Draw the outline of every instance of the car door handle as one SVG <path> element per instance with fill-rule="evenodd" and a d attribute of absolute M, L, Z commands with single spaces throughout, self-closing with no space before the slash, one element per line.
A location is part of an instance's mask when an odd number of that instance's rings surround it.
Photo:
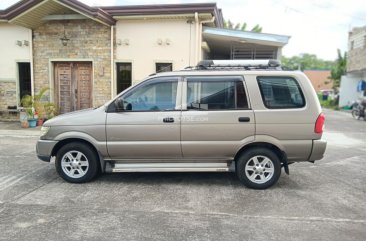
<path fill-rule="evenodd" d="M 238 120 L 240 122 L 250 122 L 250 118 L 248 117 L 239 117 Z"/>
<path fill-rule="evenodd" d="M 174 122 L 174 118 L 170 117 L 165 117 L 167 118 L 163 118 L 163 122 L 168 123 L 173 123 Z"/>

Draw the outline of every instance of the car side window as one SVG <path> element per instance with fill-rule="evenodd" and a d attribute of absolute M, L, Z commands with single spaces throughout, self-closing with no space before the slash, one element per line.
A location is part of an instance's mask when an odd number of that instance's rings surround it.
<path fill-rule="evenodd" d="M 176 100 L 178 81 L 176 80 L 169 80 L 165 79 L 167 80 L 155 81 L 139 86 L 126 93 L 125 95 L 121 96 L 123 105 L 123 111 L 163 111 L 174 110 L 176 105 Z"/>
<path fill-rule="evenodd" d="M 225 110 L 244 109 L 248 109 L 248 105 L 247 98 L 245 92 L 242 78 L 238 77 L 191 77 L 187 78 L 187 109 L 196 110 Z"/>
<path fill-rule="evenodd" d="M 305 101 L 304 96 L 298 83 L 295 79 L 291 77 L 265 76 L 258 76 L 257 79 L 262 97 L 265 106 L 270 109 L 300 108 L 305 106 Z"/>

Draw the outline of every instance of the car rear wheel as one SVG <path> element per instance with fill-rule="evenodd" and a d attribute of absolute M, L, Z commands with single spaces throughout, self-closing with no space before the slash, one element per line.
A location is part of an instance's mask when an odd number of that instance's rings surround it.
<path fill-rule="evenodd" d="M 74 183 L 78 183 L 87 182 L 91 180 L 97 175 L 98 169 L 98 158 L 94 151 L 87 145 L 83 143 L 77 142 L 73 142 L 65 145 L 57 152 L 56 159 L 56 169 L 59 175 L 66 181 Z"/>
<path fill-rule="evenodd" d="M 236 172 L 239 179 L 244 185 L 250 188 L 257 189 L 265 189 L 270 187 L 275 184 L 278 180 L 281 174 L 281 163 L 277 155 L 272 151 L 266 148 L 253 148 L 246 151 L 242 154 L 240 156 L 236 162 Z"/>

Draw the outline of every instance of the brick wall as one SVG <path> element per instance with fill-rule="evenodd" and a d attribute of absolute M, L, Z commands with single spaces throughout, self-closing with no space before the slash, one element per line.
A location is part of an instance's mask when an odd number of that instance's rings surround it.
<path fill-rule="evenodd" d="M 34 84 L 36 94 L 43 86 L 48 86 L 53 79 L 49 80 L 50 74 L 49 63 L 50 59 L 70 59 L 70 61 L 85 59 L 89 59 L 93 61 L 93 106 L 97 106 L 102 104 L 109 100 L 111 96 L 111 72 L 110 27 L 103 25 L 92 20 L 70 20 L 68 21 L 50 21 L 39 27 L 33 31 L 33 46 L 34 68 Z M 63 30 L 65 26 L 67 36 L 70 40 L 66 46 L 63 46 L 60 39 L 63 35 Z"/>

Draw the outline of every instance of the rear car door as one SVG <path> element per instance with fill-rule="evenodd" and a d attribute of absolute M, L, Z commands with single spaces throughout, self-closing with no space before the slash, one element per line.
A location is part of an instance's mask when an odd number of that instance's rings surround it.
<path fill-rule="evenodd" d="M 183 107 L 181 123 L 181 139 L 183 156 L 187 159 L 197 159 L 224 160 L 233 159 L 237 151 L 245 144 L 253 141 L 255 132 L 255 117 L 253 111 L 250 107 L 250 103 L 247 96 L 245 84 L 243 76 L 192 76 L 185 78 L 183 85 L 183 94 L 182 99 Z"/>
<path fill-rule="evenodd" d="M 251 94 L 262 97 L 255 99 L 252 104 L 255 106 L 256 126 L 256 138 L 259 140 L 270 137 L 281 145 L 286 154 L 289 161 L 303 161 L 308 159 L 311 153 L 314 136 L 314 125 L 319 114 L 316 106 L 313 100 L 309 98 L 314 90 L 311 88 L 306 89 L 297 75 L 284 75 L 280 72 L 277 73 L 247 76 L 253 79 L 249 82 L 253 85 Z"/>
<path fill-rule="evenodd" d="M 163 159 L 176 159 L 182 157 L 180 142 L 180 126 L 181 104 L 181 87 L 182 83 L 178 77 L 158 77 L 147 81 L 131 89 L 117 98 L 111 105 L 115 105 L 116 102 L 123 103 L 123 107 L 115 107 L 113 111 L 108 111 L 106 123 L 107 145 L 108 151 L 110 158 L 114 160 Z"/>

